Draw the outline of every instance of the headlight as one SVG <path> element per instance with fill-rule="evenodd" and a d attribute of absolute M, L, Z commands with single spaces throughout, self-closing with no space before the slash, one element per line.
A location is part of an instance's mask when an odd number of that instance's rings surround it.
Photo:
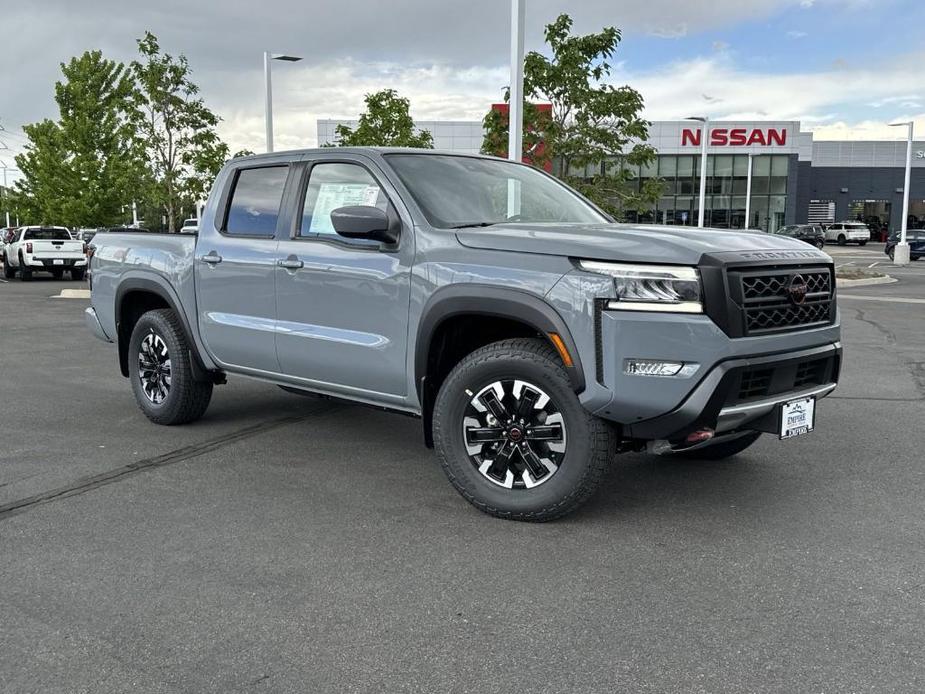
<path fill-rule="evenodd" d="M 578 263 L 582 269 L 594 273 L 612 276 L 616 295 L 615 300 L 608 303 L 608 309 L 694 313 L 703 313 L 700 277 L 697 268 L 676 266 L 642 265 L 589 261 L 583 260 Z"/>

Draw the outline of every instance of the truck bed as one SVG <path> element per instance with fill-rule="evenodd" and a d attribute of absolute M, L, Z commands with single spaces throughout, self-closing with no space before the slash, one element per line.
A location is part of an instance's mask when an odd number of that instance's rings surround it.
<path fill-rule="evenodd" d="M 197 236 L 165 233 L 139 232 L 115 232 L 96 235 L 91 244 L 93 255 L 91 282 L 91 303 L 107 336 L 112 340 L 116 333 L 116 318 L 115 313 L 117 289 L 124 294 L 136 286 L 140 288 L 146 283 L 155 283 L 162 287 L 186 315 L 194 316 L 196 312 L 194 277 L 193 271 Z"/>

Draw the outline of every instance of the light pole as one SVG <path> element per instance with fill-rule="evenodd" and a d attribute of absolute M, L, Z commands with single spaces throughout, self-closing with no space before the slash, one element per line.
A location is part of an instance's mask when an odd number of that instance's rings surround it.
<path fill-rule="evenodd" d="M 893 127 L 907 126 L 908 130 L 907 137 L 907 146 L 903 194 L 903 203 L 900 239 L 894 250 L 894 265 L 907 265 L 910 261 L 910 249 L 907 240 L 908 208 L 909 208 L 911 167 L 914 131 L 914 122 L 908 122 L 889 124 Z"/>
<path fill-rule="evenodd" d="M 4 161 L 0 160 L 0 166 L 3 170 L 3 200 L 4 202 L 6 227 L 10 227 L 10 216 L 8 207 L 6 203 L 8 199 L 8 190 L 7 175 L 8 167 Z"/>
<path fill-rule="evenodd" d="M 509 123 L 509 135 L 508 158 L 513 161 L 520 162 L 523 157 L 523 123 L 524 37 L 525 15 L 525 0 L 511 0 L 511 45 Z"/>
<path fill-rule="evenodd" d="M 265 100 L 265 112 L 266 142 L 267 152 L 273 152 L 272 94 L 271 71 L 271 60 L 279 60 L 287 62 L 297 62 L 303 58 L 294 56 L 281 54 L 275 54 L 265 51 L 264 56 Z"/>
<path fill-rule="evenodd" d="M 748 230 L 750 222 L 751 199 L 753 168 L 753 160 L 756 155 L 754 152 L 748 152 L 747 156 L 748 158 L 747 178 L 746 195 L 745 218 L 744 230 Z"/>
<path fill-rule="evenodd" d="M 703 228 L 705 219 L 706 174 L 707 160 L 707 145 L 709 138 L 709 117 L 688 117 L 686 120 L 698 121 L 702 123 L 701 142 L 701 162 L 698 221 L 698 227 Z"/>

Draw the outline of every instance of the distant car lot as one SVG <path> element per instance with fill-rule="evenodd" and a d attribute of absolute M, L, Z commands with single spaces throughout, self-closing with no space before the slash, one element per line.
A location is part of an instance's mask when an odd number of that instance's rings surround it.
<path fill-rule="evenodd" d="M 746 456 L 723 463 L 695 463 L 633 455 L 619 459 L 599 496 L 569 521 L 527 527 L 494 520 L 461 503 L 421 443 L 418 420 L 289 394 L 239 378 L 218 389 L 207 417 L 195 426 L 164 429 L 146 423 L 118 373 L 113 349 L 101 348 L 82 326 L 83 300 L 49 299 L 73 284 L 38 275 L 33 283 L 0 283 L 0 301 L 18 310 L 0 312 L 0 360 L 18 367 L 2 371 L 5 432 L 42 432 L 40 436 L 7 436 L 0 452 L 0 604 L 0 680 L 9 691 L 464 691 L 918 691 L 924 675 L 918 655 L 925 632 L 921 497 L 925 385 L 920 368 L 925 316 L 918 301 L 925 302 L 922 264 L 896 270 L 897 284 L 842 292 L 841 308 L 845 329 L 845 374 L 816 433 L 789 443 L 760 442 Z M 890 262 L 872 246 L 833 249 L 836 262 Z"/>

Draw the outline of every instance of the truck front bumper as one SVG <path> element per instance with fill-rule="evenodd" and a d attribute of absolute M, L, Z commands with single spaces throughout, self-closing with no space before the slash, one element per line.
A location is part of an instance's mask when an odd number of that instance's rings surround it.
<path fill-rule="evenodd" d="M 840 321 L 829 325 L 762 336 L 730 338 L 706 315 L 604 311 L 599 318 L 596 377 L 581 395 L 582 403 L 597 416 L 619 423 L 626 439 L 681 441 L 689 434 L 708 427 L 718 433 L 745 430 L 777 432 L 779 404 L 811 395 L 821 399 L 836 388 L 841 364 Z M 637 374 L 628 366 L 635 360 L 681 363 L 685 368 L 675 376 L 657 376 Z"/>
<path fill-rule="evenodd" d="M 717 365 L 706 375 L 681 404 L 669 413 L 628 425 L 625 430 L 628 437 L 649 440 L 683 441 L 688 434 L 704 429 L 712 429 L 717 435 L 744 430 L 778 433 L 780 429 L 780 406 L 787 402 L 807 397 L 824 398 L 836 388 L 840 370 L 842 349 L 839 342 L 789 353 L 728 360 Z"/>

